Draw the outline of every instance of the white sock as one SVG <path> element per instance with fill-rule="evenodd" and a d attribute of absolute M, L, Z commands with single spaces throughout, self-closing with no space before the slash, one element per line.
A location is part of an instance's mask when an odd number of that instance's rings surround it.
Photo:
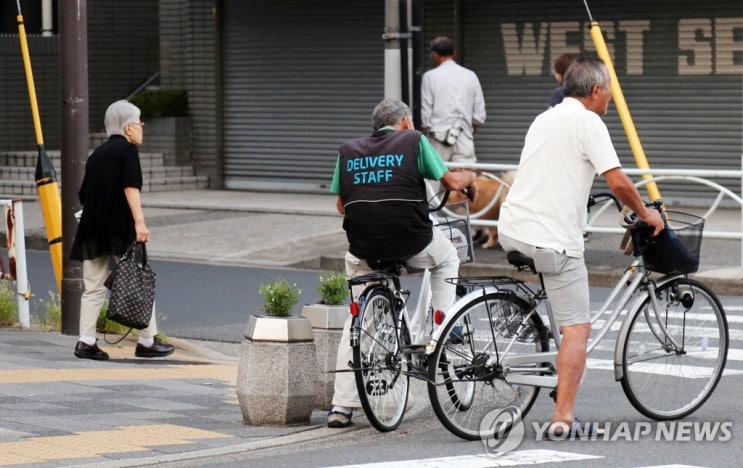
<path fill-rule="evenodd" d="M 352 414 L 353 408 L 346 407 L 340 406 L 334 406 L 332 410 L 333 411 L 342 413 L 347 414 Z"/>
<path fill-rule="evenodd" d="M 154 338 L 152 337 L 146 337 L 148 338 L 143 337 L 139 337 L 138 339 L 138 343 L 143 346 L 149 348 L 153 346 L 154 344 Z"/>
<path fill-rule="evenodd" d="M 90 346 L 92 346 L 96 345 L 97 340 L 95 336 L 81 335 L 78 341 L 82 342 Z"/>

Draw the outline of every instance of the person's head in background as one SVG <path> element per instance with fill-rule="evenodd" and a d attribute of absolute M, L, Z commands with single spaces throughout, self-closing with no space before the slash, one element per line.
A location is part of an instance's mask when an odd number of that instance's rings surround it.
<path fill-rule="evenodd" d="M 436 67 L 445 61 L 454 59 L 455 51 L 455 46 L 453 41 L 449 37 L 443 36 L 439 36 L 431 41 L 430 48 L 432 55 L 432 59 Z"/>
<path fill-rule="evenodd" d="M 553 64 L 553 75 L 558 85 L 563 85 L 563 77 L 568 68 L 575 58 L 573 54 L 566 53 L 561 55 L 557 58 Z"/>

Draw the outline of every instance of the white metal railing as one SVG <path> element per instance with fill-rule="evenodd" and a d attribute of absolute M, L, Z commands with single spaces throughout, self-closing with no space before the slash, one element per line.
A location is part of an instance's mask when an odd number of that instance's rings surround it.
<path fill-rule="evenodd" d="M 703 237 L 711 238 L 741 240 L 741 264 L 743 268 L 743 154 L 741 160 L 741 170 L 669 169 L 643 169 L 623 168 L 624 172 L 631 176 L 651 175 L 647 180 L 643 179 L 635 183 L 635 187 L 641 187 L 653 181 L 658 182 L 672 180 L 678 180 L 705 185 L 718 192 L 710 206 L 702 216 L 706 219 L 712 216 L 719 207 L 722 201 L 727 197 L 740 207 L 741 215 L 741 223 L 738 230 L 726 231 L 720 231 L 704 230 Z M 610 207 L 609 202 L 600 206 L 597 211 L 592 214 L 585 228 L 587 232 L 623 234 L 625 230 L 616 223 L 612 226 L 596 224 L 601 220 L 600 214 Z M 512 164 L 470 163 L 445 163 L 451 169 L 466 169 L 491 172 L 516 170 L 518 165 Z M 741 193 L 737 194 L 725 187 L 711 180 L 717 178 L 737 178 L 741 180 Z M 497 226 L 497 220 L 478 219 L 488 210 L 481 210 L 470 215 L 472 225 L 481 226 Z"/>
<path fill-rule="evenodd" d="M 15 262 L 15 277 L 17 297 L 19 321 L 21 328 L 30 328 L 30 322 L 29 306 L 30 292 L 28 284 L 25 242 L 24 222 L 22 202 L 19 200 L 6 200 L 0 200 L 0 205 L 4 206 L 7 223 L 8 254 L 9 258 L 9 262 Z"/>

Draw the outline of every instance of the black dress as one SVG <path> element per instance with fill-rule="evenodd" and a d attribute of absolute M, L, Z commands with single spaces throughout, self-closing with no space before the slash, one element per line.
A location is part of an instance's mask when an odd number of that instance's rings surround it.
<path fill-rule="evenodd" d="M 137 146 L 120 135 L 112 135 L 108 141 L 99 146 L 87 160 L 85 168 L 85 175 L 78 194 L 83 210 L 71 251 L 70 257 L 75 260 L 88 260 L 107 255 L 121 256 L 136 239 L 134 220 L 123 189 L 132 187 L 141 190 L 142 184 L 142 173 Z"/>

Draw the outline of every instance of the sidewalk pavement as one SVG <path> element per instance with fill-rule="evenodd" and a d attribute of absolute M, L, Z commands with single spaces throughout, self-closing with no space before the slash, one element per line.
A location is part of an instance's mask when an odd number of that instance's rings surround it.
<path fill-rule="evenodd" d="M 98 342 L 112 357 L 106 362 L 76 359 L 72 353 L 77 337 L 32 330 L 0 329 L 0 462 L 0 466 L 137 466 L 243 452 L 332 436 L 339 430 L 324 428 L 325 412 L 315 411 L 308 425 L 289 427 L 260 427 L 243 425 L 235 388 L 239 344 L 188 341 L 170 337 L 178 351 L 168 358 L 147 360 L 134 357 L 134 342 L 128 340 L 114 347 Z M 332 195 L 194 190 L 143 194 L 146 218 L 153 236 L 147 250 L 152 258 L 268 267 L 342 270 L 346 241 Z M 704 240 L 699 277 L 720 294 L 743 295 L 740 240 Z M 607 285 L 613 283 L 632 259 L 618 252 L 619 235 L 591 234 L 585 249 L 592 285 Z M 462 267 L 465 275 L 515 274 L 501 249 L 484 250 L 476 248 L 476 262 Z M 40 207 L 34 202 L 24 202 L 27 248 L 46 250 L 46 239 Z M 722 210 L 706 223 L 709 230 L 741 231 L 740 210 Z"/>

